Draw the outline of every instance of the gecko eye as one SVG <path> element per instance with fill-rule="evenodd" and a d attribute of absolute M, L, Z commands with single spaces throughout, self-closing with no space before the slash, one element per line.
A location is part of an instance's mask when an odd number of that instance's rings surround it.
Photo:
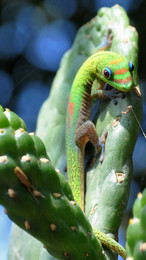
<path fill-rule="evenodd" d="M 108 68 L 107 67 L 104 71 L 104 77 L 108 79 L 110 79 L 112 75 L 112 71 Z"/>
<path fill-rule="evenodd" d="M 134 69 L 134 66 L 132 62 L 130 60 L 129 62 L 129 68 L 131 73 Z"/>

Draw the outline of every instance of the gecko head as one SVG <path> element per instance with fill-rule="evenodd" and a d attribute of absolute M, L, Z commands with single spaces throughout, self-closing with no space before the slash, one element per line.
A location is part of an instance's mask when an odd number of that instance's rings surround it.
<path fill-rule="evenodd" d="M 108 54 L 105 60 L 103 56 L 102 58 L 98 65 L 97 69 L 98 77 L 105 82 L 111 86 L 123 92 L 129 92 L 131 89 L 133 83 L 132 76 L 132 71 L 134 70 L 134 66 L 132 62 L 127 60 L 126 58 L 119 54 L 111 52 L 108 52 Z M 106 51 L 105 54 L 106 56 Z"/>

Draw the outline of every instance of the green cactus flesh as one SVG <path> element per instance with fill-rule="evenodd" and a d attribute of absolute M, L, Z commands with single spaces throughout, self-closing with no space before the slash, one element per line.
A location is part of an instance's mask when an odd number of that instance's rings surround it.
<path fill-rule="evenodd" d="M 146 259 L 146 188 L 141 195 L 141 193 L 139 193 L 137 198 L 134 204 L 133 209 L 133 217 L 134 218 L 130 219 L 129 224 L 127 231 L 126 237 L 127 239 L 126 246 L 127 260 L 142 260 Z"/>
<path fill-rule="evenodd" d="M 48 251 L 53 255 L 59 259 L 95 259 L 100 255 L 101 259 L 104 259 L 101 246 L 94 234 L 91 227 L 84 214 L 74 200 L 70 189 L 65 178 L 61 174 L 56 172 L 50 162 L 43 144 L 37 136 L 28 133 L 22 120 L 14 113 L 7 109 L 4 111 L 0 110 L 0 188 L 0 203 L 5 207 L 5 211 L 12 220 L 18 225 L 43 243 Z"/>

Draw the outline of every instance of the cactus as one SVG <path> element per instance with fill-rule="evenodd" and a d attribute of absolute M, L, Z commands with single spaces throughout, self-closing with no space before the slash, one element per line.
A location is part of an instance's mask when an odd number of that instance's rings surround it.
<path fill-rule="evenodd" d="M 13 227 L 13 235 L 11 239 L 11 246 L 9 256 L 9 260 L 14 260 L 21 255 L 27 259 L 34 253 L 35 259 L 48 260 L 53 258 L 45 252 L 38 240 L 45 244 L 48 251 L 58 259 L 107 259 L 115 259 L 118 257 L 110 250 L 105 247 L 103 254 L 101 245 L 97 240 L 87 219 L 78 206 L 74 205 L 72 193 L 68 184 L 63 176 L 54 170 L 52 164 L 63 172 L 63 169 L 66 164 L 65 151 L 65 119 L 68 96 L 72 82 L 77 71 L 80 66 L 87 57 L 91 55 L 97 45 L 102 41 L 109 25 L 114 35 L 111 50 L 122 54 L 134 63 L 135 67 L 134 74 L 134 87 L 124 100 L 118 100 L 117 106 L 108 101 L 101 101 L 100 110 L 96 123 L 97 130 L 99 137 L 106 127 L 109 132 L 106 147 L 105 159 L 102 165 L 97 161 L 87 173 L 86 215 L 93 227 L 107 233 L 114 238 L 116 237 L 122 216 L 127 202 L 132 171 L 132 154 L 136 140 L 139 128 L 136 122 L 131 109 L 127 109 L 131 104 L 140 122 L 141 118 L 141 96 L 138 85 L 137 68 L 137 45 L 138 37 L 135 29 L 129 26 L 129 20 L 124 10 L 117 5 L 111 8 L 102 8 L 96 17 L 80 29 L 71 50 L 66 53 L 62 61 L 60 68 L 54 80 L 50 96 L 43 105 L 38 120 L 37 133 L 45 143 L 47 152 L 42 142 L 37 136 L 28 134 L 25 124 L 12 112 L 8 110 L 4 111 L 1 107 L 0 116 L 0 129 L 2 129 L 0 135 L 0 153 L 1 157 L 0 164 L 0 203 L 5 206 L 9 216 L 18 225 L 39 240 L 34 239 L 16 227 Z M 27 241 L 29 245 L 33 244 L 33 247 L 25 248 L 21 241 L 22 235 Z M 16 236 L 17 236 L 18 249 L 16 254 L 15 250 Z M 51 156 L 52 165 L 47 154 Z M 41 257 L 39 257 L 41 251 Z"/>
<path fill-rule="evenodd" d="M 133 166 L 132 155 L 139 129 L 138 125 L 132 111 L 127 109 L 131 104 L 140 122 L 142 115 L 142 107 L 141 96 L 138 83 L 137 68 L 138 42 L 138 36 L 135 28 L 129 26 L 129 20 L 123 8 L 116 6 L 110 8 L 103 8 L 99 10 L 98 15 L 80 29 L 72 48 L 65 56 L 62 61 L 61 66 L 54 80 L 50 96 L 41 109 L 38 121 L 37 133 L 43 140 L 47 148 L 48 154 L 51 154 L 51 159 L 54 165 L 62 171 L 66 163 L 65 156 L 64 134 L 65 124 L 65 118 L 67 101 L 72 81 L 79 67 L 88 56 L 92 54 L 95 48 L 101 43 L 107 30 L 110 26 L 113 36 L 112 44 L 110 50 L 122 54 L 132 61 L 135 67 L 133 76 L 134 80 L 134 89 L 127 95 L 125 99 L 118 100 L 118 104 L 116 107 L 112 102 L 104 101 L 101 102 L 98 115 L 95 119 L 97 132 L 100 137 L 105 130 L 108 130 L 108 138 L 106 144 L 106 149 L 104 162 L 100 164 L 98 158 L 92 168 L 87 170 L 86 177 L 86 198 L 85 211 L 93 227 L 108 234 L 113 238 L 117 237 L 118 230 L 127 203 Z M 56 154 L 55 143 L 59 148 Z M 111 257 L 116 258 L 111 251 Z M 45 113 L 49 117 L 42 117 Z M 46 131 L 42 131 L 45 127 Z M 51 140 L 48 136 L 52 136 Z"/>
<path fill-rule="evenodd" d="M 94 234 L 91 227 L 84 214 L 74 200 L 70 188 L 65 179 L 61 174 L 56 172 L 51 164 L 45 148 L 40 139 L 36 136 L 27 132 L 22 120 L 13 112 L 7 109 L 3 112 L 1 107 L 0 116 L 1 121 L 0 124 L 0 176 L 2 185 L 0 192 L 0 203 L 5 206 L 5 211 L 12 220 L 43 243 L 48 251 L 53 255 L 59 259 L 95 259 L 100 255 L 100 259 L 104 259 L 101 246 Z"/>
<path fill-rule="evenodd" d="M 127 240 L 126 244 L 127 260 L 142 260 L 146 259 L 146 187 L 145 190 L 144 189 L 143 193 L 139 193 L 137 198 L 135 201 L 133 208 L 133 218 L 129 220 L 129 225 L 128 227 L 126 236 Z"/>
<path fill-rule="evenodd" d="M 135 90 L 139 90 L 137 73 L 138 47 L 137 45 L 138 37 L 136 30 L 129 26 L 129 22 L 124 15 L 122 17 L 122 10 L 116 6 L 105 14 L 105 9 L 100 10 L 99 14 L 102 18 L 106 17 L 108 21 L 105 21 L 104 26 L 108 27 L 109 22 L 108 17 L 116 17 L 117 9 L 118 9 L 121 22 L 117 27 L 111 22 L 110 26 L 114 36 L 113 37 L 112 45 L 110 51 L 119 52 L 132 61 L 135 67 L 133 75 L 134 81 L 134 89 L 127 95 L 125 99 L 118 100 L 118 104 L 116 106 L 112 104 L 112 102 L 103 101 L 101 102 L 99 114 L 96 123 L 96 127 L 97 133 L 101 136 L 104 131 L 108 129 L 108 134 L 105 151 L 105 158 L 102 164 L 100 164 L 98 159 L 95 164 L 87 173 L 86 211 L 86 213 L 93 227 L 103 232 L 116 239 L 118 234 L 118 230 L 126 207 L 129 194 L 131 175 L 132 177 L 133 166 L 132 155 L 139 129 L 139 128 L 132 111 L 128 105 L 132 105 L 133 109 L 136 113 L 140 122 L 142 113 L 141 102 L 141 97 L 136 95 Z M 117 32 L 119 30 L 119 35 Z"/>

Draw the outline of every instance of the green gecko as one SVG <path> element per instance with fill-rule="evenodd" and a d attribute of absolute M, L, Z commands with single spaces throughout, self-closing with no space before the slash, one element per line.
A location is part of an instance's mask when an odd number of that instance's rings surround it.
<path fill-rule="evenodd" d="M 100 163 L 104 160 L 104 154 L 105 144 L 108 132 L 106 131 L 99 140 L 94 124 L 90 121 L 91 107 L 93 98 L 109 98 L 113 99 L 119 95 L 118 91 L 126 92 L 130 91 L 133 83 L 132 78 L 132 72 L 134 68 L 133 64 L 120 54 L 109 51 L 102 51 L 110 47 L 110 45 L 107 38 L 107 45 L 100 51 L 90 56 L 83 64 L 78 71 L 73 82 L 68 102 L 66 121 L 66 141 L 67 163 L 68 179 L 73 192 L 74 197 L 79 206 L 80 206 L 84 212 L 84 152 L 86 143 L 89 141 L 93 144 L 96 150 L 96 154 L 99 154 L 101 149 Z M 120 246 L 117 242 L 100 231 L 94 230 L 94 232 L 101 242 L 114 250 L 120 251 L 123 258 L 125 257 L 125 250 L 121 253 L 122 249 L 117 250 Z M 105 83 L 114 88 L 109 91 L 105 89 Z M 95 79 L 98 81 L 96 87 L 92 88 L 92 85 Z M 109 242 L 106 241 L 108 237 Z"/>
<path fill-rule="evenodd" d="M 132 84 L 132 76 L 133 64 L 121 55 L 119 54 L 107 51 L 102 51 L 92 55 L 86 60 L 77 73 L 72 86 L 69 98 L 67 111 L 66 126 L 66 140 L 67 162 L 67 166 L 69 182 L 72 188 L 73 193 L 76 200 L 80 207 L 84 210 L 84 168 L 83 164 L 84 154 L 84 149 L 85 145 L 89 140 L 95 147 L 98 153 L 100 149 L 99 139 L 96 132 L 94 124 L 89 120 L 90 116 L 92 100 L 93 97 L 100 98 L 104 98 L 112 93 L 103 89 L 105 83 L 106 83 L 118 90 L 125 92 L 129 92 L 131 88 Z M 98 79 L 98 89 L 92 89 L 92 84 L 95 79 Z M 102 138 L 104 144 L 104 137 L 106 137 L 107 133 L 105 133 Z M 101 161 L 104 159 L 100 159 Z"/>

